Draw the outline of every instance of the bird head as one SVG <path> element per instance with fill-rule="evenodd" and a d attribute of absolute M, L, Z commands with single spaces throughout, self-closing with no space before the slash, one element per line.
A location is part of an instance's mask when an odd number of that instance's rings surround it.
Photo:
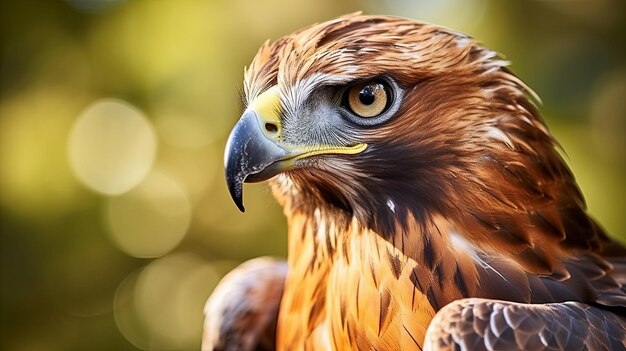
<path fill-rule="evenodd" d="M 225 156 L 227 184 L 233 198 L 242 211 L 242 183 L 271 179 L 290 199 L 289 206 L 302 209 L 331 208 L 382 234 L 392 231 L 408 217 L 422 219 L 438 214 L 450 219 L 458 228 L 477 236 L 497 233 L 502 245 L 518 253 L 539 243 L 530 227 L 546 232 L 557 242 L 565 239 L 565 217 L 586 218 L 583 201 L 572 175 L 555 148 L 555 142 L 537 111 L 533 92 L 507 68 L 508 62 L 467 36 L 447 29 L 402 18 L 353 14 L 309 27 L 261 47 L 245 74 L 244 84 L 246 109 L 228 139 Z"/>

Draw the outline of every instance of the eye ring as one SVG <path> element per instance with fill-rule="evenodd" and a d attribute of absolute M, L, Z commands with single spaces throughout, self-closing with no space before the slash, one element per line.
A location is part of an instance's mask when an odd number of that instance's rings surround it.
<path fill-rule="evenodd" d="M 385 75 L 355 82 L 344 87 L 339 90 L 338 110 L 342 117 L 352 123 L 360 126 L 367 127 L 379 125 L 391 119 L 398 111 L 404 95 L 404 89 L 391 77 Z M 359 114 L 360 111 L 350 106 L 349 96 L 351 91 L 355 90 L 359 93 L 366 86 L 373 84 L 380 84 L 386 94 L 385 103 L 380 111 L 374 111 L 370 117 Z M 355 95 L 358 98 L 360 94 Z"/>
<path fill-rule="evenodd" d="M 393 95 L 389 86 L 385 81 L 378 79 L 374 79 L 352 85 L 345 90 L 342 97 L 342 106 L 355 115 L 362 118 L 374 118 L 382 114 L 388 110 L 393 100 Z"/>

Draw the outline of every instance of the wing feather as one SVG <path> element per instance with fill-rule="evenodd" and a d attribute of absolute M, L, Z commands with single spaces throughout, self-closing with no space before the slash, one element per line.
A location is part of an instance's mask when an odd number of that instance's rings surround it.
<path fill-rule="evenodd" d="M 202 351 L 231 351 L 274 350 L 275 346 L 277 318 L 280 301 L 283 293 L 284 282 L 287 272 L 287 263 L 267 257 L 262 257 L 247 261 L 242 264 L 225 276 L 220 282 L 208 300 L 205 306 L 205 320 L 202 345 Z"/>
<path fill-rule="evenodd" d="M 582 303 L 574 302 L 547 304 L 523 304 L 506 301 L 473 298 L 454 301 L 438 312 L 427 330 L 424 350 L 522 350 L 626 350 L 626 320 L 624 316 Z"/>

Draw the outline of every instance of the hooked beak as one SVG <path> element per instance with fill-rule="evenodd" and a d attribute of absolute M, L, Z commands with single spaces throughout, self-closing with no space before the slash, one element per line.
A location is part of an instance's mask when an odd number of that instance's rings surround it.
<path fill-rule="evenodd" d="M 290 145 L 282 142 L 282 126 L 280 118 L 280 102 L 278 86 L 274 86 L 257 97 L 246 110 L 231 132 L 227 142 L 224 156 L 226 181 L 231 196 L 241 212 L 245 211 L 243 204 L 243 182 L 260 182 L 271 178 L 276 175 L 293 167 L 295 161 L 312 156 L 324 154 L 356 154 L 364 151 L 368 144 L 361 143 L 351 146 L 303 145 Z"/>
<path fill-rule="evenodd" d="M 280 172 L 279 168 L 270 173 L 268 167 L 285 158 L 289 153 L 284 149 L 264 135 L 261 128 L 259 119 L 255 111 L 247 111 L 242 117 L 231 132 L 226 145 L 225 156 L 225 167 L 227 184 L 230 194 L 240 211 L 244 212 L 243 201 L 242 203 L 243 182 L 260 181 L 268 179 Z"/>

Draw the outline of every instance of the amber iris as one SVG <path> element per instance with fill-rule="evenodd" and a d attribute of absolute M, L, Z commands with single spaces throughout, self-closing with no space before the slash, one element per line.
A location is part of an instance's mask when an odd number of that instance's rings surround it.
<path fill-rule="evenodd" d="M 389 104 L 390 100 L 390 95 L 385 84 L 379 81 L 368 81 L 368 82 L 357 84 L 349 88 L 347 92 L 347 106 L 352 112 L 360 117 L 369 118 L 378 116 L 385 111 Z"/>

